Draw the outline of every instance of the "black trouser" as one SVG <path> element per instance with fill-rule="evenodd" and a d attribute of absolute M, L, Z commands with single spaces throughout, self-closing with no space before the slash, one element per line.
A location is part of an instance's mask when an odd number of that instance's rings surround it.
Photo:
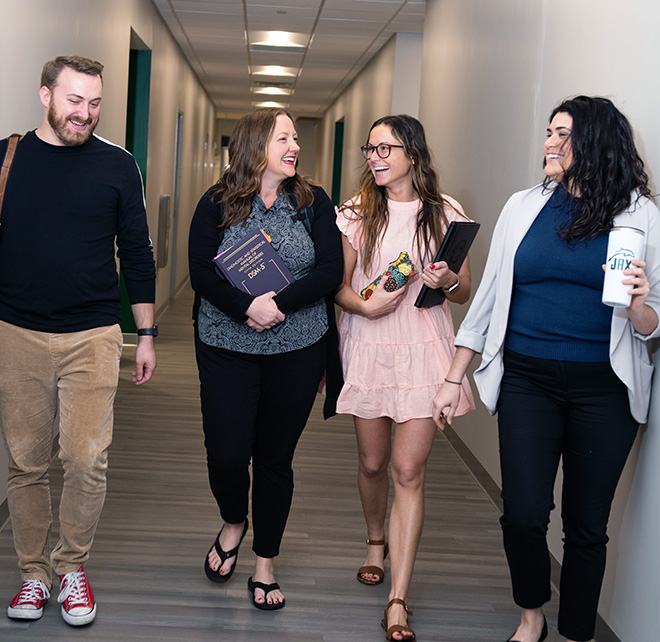
<path fill-rule="evenodd" d="M 609 362 L 590 363 L 557 361 L 527 357 L 506 350 L 504 357 L 504 372 L 498 406 L 498 415 L 504 511 L 501 521 L 505 549 L 511 573 L 514 600 L 521 608 L 538 608 L 550 599 L 550 558 L 546 538 L 550 512 L 553 508 L 553 489 L 560 457 L 563 469 L 562 516 L 564 539 L 558 628 L 561 635 L 576 641 L 592 640 L 606 557 L 607 523 L 615 490 L 639 426 L 631 415 L 626 387 L 613 372 Z"/>
<path fill-rule="evenodd" d="M 293 490 L 292 462 L 295 448 L 309 417 L 326 363 L 325 337 L 310 347 L 274 355 L 252 355 L 215 348 L 196 340 L 196 353 L 199 370 L 203 421 L 210 485 L 224 521 L 234 524 L 243 522 L 247 515 L 250 485 L 249 464 L 252 459 L 253 488 L 252 493 L 253 550 L 259 556 L 269 558 L 277 556 L 291 505 Z"/>

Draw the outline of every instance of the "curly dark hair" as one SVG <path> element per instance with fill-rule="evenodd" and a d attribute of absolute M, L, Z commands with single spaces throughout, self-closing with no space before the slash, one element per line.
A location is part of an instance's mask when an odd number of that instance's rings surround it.
<path fill-rule="evenodd" d="M 260 191 L 262 175 L 268 164 L 267 148 L 279 115 L 285 115 L 294 123 L 293 118 L 287 111 L 277 108 L 260 108 L 245 115 L 238 120 L 230 137 L 228 149 L 229 163 L 217 184 L 217 190 L 212 196 L 213 201 L 220 197 L 224 213 L 222 227 L 245 223 L 251 211 L 252 199 Z M 285 192 L 293 207 L 297 209 L 312 205 L 314 198 L 310 185 L 316 184 L 310 179 L 296 172 L 295 176 L 285 179 L 280 186 L 280 192 Z"/>
<path fill-rule="evenodd" d="M 448 223 L 444 208 L 452 206 L 442 197 L 437 174 L 434 168 L 422 124 L 410 115 L 389 115 L 375 121 L 369 131 L 369 136 L 374 128 L 380 125 L 389 127 L 393 135 L 404 147 L 404 152 L 412 161 L 412 175 L 413 187 L 422 202 L 422 206 L 417 215 L 417 223 L 414 242 L 424 260 L 432 260 L 431 245 L 440 246 Z M 343 205 L 342 210 L 348 215 L 357 217 L 362 221 L 363 232 L 361 241 L 364 267 L 368 270 L 371 266 L 378 243 L 388 224 L 387 194 L 385 187 L 377 185 L 370 167 L 366 164 L 360 178 L 358 195 L 350 202 Z"/>
<path fill-rule="evenodd" d="M 574 195 L 580 198 L 582 206 L 580 212 L 568 227 L 559 232 L 560 237 L 569 242 L 579 239 L 592 239 L 607 233 L 612 228 L 614 217 L 630 207 L 632 191 L 637 191 L 636 199 L 643 197 L 652 198 L 648 179 L 643 162 L 635 146 L 632 129 L 628 120 L 609 99 L 602 97 L 590 97 L 582 95 L 564 101 L 551 112 L 549 123 L 557 113 L 566 113 L 572 117 L 572 131 L 569 138 L 574 161 L 561 177 L 561 184 Z M 552 182 L 552 178 L 546 177 L 543 184 L 547 189 Z"/>

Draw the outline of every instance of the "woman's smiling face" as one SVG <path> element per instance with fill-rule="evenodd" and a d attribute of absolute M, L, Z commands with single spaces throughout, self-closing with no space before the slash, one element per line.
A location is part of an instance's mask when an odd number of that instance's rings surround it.
<path fill-rule="evenodd" d="M 570 167 L 573 162 L 573 158 L 571 141 L 571 137 L 573 122 L 572 118 L 567 112 L 558 112 L 553 118 L 547 130 L 547 138 L 544 144 L 545 162 L 546 160 L 544 171 L 546 175 L 557 182 L 561 182 L 564 174 Z"/>
<path fill-rule="evenodd" d="M 372 128 L 369 137 L 369 145 L 376 147 L 383 143 L 398 146 L 391 148 L 389 156 L 385 159 L 380 158 L 376 151 L 372 152 L 370 157 L 367 161 L 372 172 L 377 185 L 386 188 L 387 192 L 398 191 L 404 186 L 412 186 L 412 163 L 404 148 L 400 147 L 402 143 L 392 132 L 389 126 L 382 124 Z"/>
<path fill-rule="evenodd" d="M 279 114 L 276 118 L 275 126 L 267 147 L 268 164 L 261 179 L 267 178 L 276 182 L 280 182 L 295 175 L 297 159 L 300 148 L 297 142 L 297 133 L 291 120 L 286 114 Z"/>

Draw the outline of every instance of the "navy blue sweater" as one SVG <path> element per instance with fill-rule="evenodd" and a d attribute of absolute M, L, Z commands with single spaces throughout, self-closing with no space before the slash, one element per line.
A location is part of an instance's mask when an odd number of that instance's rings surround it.
<path fill-rule="evenodd" d="M 559 230 L 567 227 L 571 219 L 579 210 L 579 200 L 568 197 L 566 191 L 560 187 L 555 192 L 535 220 L 517 250 L 514 266 L 514 287 L 507 334 L 506 347 L 518 353 L 533 357 L 559 360 L 591 362 L 608 361 L 612 309 L 601 302 L 604 273 L 601 266 L 606 261 L 607 234 L 590 241 L 567 243 L 556 234 Z"/>
<path fill-rule="evenodd" d="M 79 331 L 119 323 L 121 316 L 115 246 L 131 303 L 153 303 L 155 292 L 155 269 L 145 212 L 142 182 L 134 159 L 127 151 L 93 136 L 82 146 L 54 146 L 41 141 L 34 132 L 29 132 L 19 144 L 9 177 L 2 212 L 0 232 L 0 320 L 32 330 L 57 333 Z M 0 157 L 4 157 L 7 141 L 0 142 Z"/>

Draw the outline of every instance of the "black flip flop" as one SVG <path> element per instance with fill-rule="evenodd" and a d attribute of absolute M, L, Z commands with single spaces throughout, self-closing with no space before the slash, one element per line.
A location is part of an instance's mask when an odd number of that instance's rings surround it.
<path fill-rule="evenodd" d="M 243 532 L 238 545 L 229 551 L 225 551 L 220 547 L 219 538 L 224 528 L 218 534 L 204 561 L 204 568 L 206 576 L 212 581 L 218 583 L 225 583 L 231 578 L 235 570 L 238 558 L 238 551 L 248 529 L 249 523 L 247 518 L 246 518 Z M 208 560 L 208 556 L 214 549 L 221 561 L 216 571 L 210 567 Z M 228 573 L 223 575 L 219 571 L 226 560 L 233 556 L 237 556 Z"/>
<path fill-rule="evenodd" d="M 278 583 L 267 584 L 257 581 L 253 581 L 252 576 L 248 580 L 248 589 L 252 596 L 252 603 L 257 609 L 271 611 L 280 609 L 285 606 L 285 599 L 281 602 L 268 604 L 267 600 L 262 603 L 256 602 L 255 597 L 255 589 L 262 589 L 264 592 L 264 596 L 266 599 L 268 593 L 274 590 L 281 589 Z"/>

